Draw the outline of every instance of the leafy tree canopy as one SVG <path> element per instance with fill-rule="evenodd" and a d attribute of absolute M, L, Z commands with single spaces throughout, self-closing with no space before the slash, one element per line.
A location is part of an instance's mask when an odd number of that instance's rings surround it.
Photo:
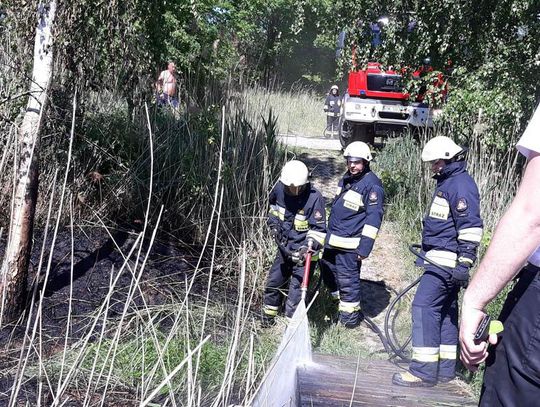
<path fill-rule="evenodd" d="M 326 87 L 334 79 L 343 79 L 350 66 L 353 43 L 358 60 L 375 59 L 387 65 L 416 67 L 429 55 L 435 70 L 445 71 L 450 60 L 452 66 L 451 87 L 462 93 L 492 92 L 497 98 L 487 96 L 483 99 L 494 102 L 494 115 L 514 109 L 513 121 L 525 121 L 540 96 L 538 81 L 540 70 L 540 10 L 538 0 L 483 0 L 472 2 L 449 0 L 408 1 L 326 0 L 158 0 L 113 0 L 106 2 L 76 0 L 59 4 L 57 23 L 57 77 L 62 86 L 95 89 L 106 88 L 126 97 L 135 105 L 151 94 L 153 81 L 169 59 L 175 61 L 181 74 L 192 78 L 203 87 L 211 81 L 234 83 L 259 81 L 266 85 L 277 82 L 291 83 L 301 80 Z M 2 6 L 1 35 L 19 38 L 15 45 L 18 62 L 27 72 L 38 0 L 8 0 Z M 334 58 L 337 34 L 346 30 L 347 40 L 339 69 Z M 372 33 L 366 28 L 385 16 L 388 22 L 380 23 L 382 44 L 372 47 Z M 496 109 L 501 97 L 506 101 L 504 109 Z M 460 93 L 458 100 L 471 99 Z M 504 99 L 504 95 L 511 92 L 511 98 Z"/>

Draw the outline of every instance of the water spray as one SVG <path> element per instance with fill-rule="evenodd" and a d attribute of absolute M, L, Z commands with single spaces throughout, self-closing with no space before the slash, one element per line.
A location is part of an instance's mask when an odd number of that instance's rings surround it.
<path fill-rule="evenodd" d="M 312 255 L 313 255 L 313 240 L 308 238 L 308 249 L 305 254 L 304 274 L 301 286 L 301 299 L 292 317 L 288 322 L 288 325 L 277 351 L 266 373 L 253 397 L 246 405 L 253 407 L 282 406 L 297 407 L 297 388 L 296 371 L 297 367 L 312 362 L 311 347 L 306 301 Z M 278 245 L 281 249 L 290 253 L 286 248 Z"/>

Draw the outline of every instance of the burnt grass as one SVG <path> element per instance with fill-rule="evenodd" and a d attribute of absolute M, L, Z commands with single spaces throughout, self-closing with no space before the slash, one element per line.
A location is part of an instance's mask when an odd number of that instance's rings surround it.
<path fill-rule="evenodd" d="M 69 310 L 72 241 L 70 229 L 65 229 L 58 233 L 52 257 L 49 277 L 45 285 L 43 281 L 52 239 L 48 237 L 45 247 L 45 262 L 39 275 L 37 268 L 43 243 L 43 232 L 35 233 L 27 286 L 29 294 L 25 315 L 16 323 L 5 326 L 0 330 L 0 407 L 8 404 L 19 360 L 33 292 L 37 293 L 34 298 L 34 308 L 31 325 L 34 320 L 40 293 L 44 293 L 43 307 L 41 315 L 41 330 L 43 357 L 48 358 L 63 350 Z M 101 228 L 84 228 L 78 227 L 74 230 L 73 275 L 71 321 L 68 344 L 72 344 L 90 333 L 95 311 L 101 306 L 109 290 L 109 286 L 124 262 L 123 253 L 126 257 L 136 241 L 139 231 L 132 228 L 119 228 L 110 231 L 110 235 Z M 129 312 L 144 308 L 145 302 L 148 306 L 182 301 L 186 289 L 186 283 L 193 274 L 197 260 L 195 250 L 189 251 L 166 238 L 158 238 L 153 244 L 137 291 L 130 304 Z M 117 283 L 109 305 L 107 328 L 113 326 L 110 321 L 120 317 L 124 309 L 130 286 L 134 277 L 126 266 Z M 129 388 L 116 388 L 108 391 L 106 406 L 125 406 L 137 404 L 134 390 Z M 31 377 L 25 378 L 15 405 L 37 405 L 37 380 Z M 68 389 L 63 398 L 70 397 L 65 406 L 82 406 L 81 394 L 75 389 Z M 45 406 L 52 404 L 52 395 L 46 387 L 42 393 L 41 404 Z M 200 281 L 192 287 L 193 294 L 201 294 L 207 289 L 204 281 Z M 161 320 L 160 329 L 167 331 L 174 319 L 170 316 Z M 91 342 L 99 337 L 102 327 L 99 321 L 93 329 Z M 144 243 L 139 266 L 149 248 L 148 238 Z M 0 245 L 0 256 L 5 250 L 5 240 Z M 136 252 L 131 257 L 129 264 L 135 265 Z M 96 402 L 101 402 L 98 395 Z"/>

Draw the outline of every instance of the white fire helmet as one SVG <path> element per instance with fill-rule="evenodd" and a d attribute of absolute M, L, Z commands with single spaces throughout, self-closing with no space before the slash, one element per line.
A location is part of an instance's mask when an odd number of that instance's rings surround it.
<path fill-rule="evenodd" d="M 286 163 L 281 172 L 280 181 L 286 186 L 300 187 L 308 183 L 309 172 L 307 166 L 302 162 L 298 160 L 293 160 Z"/>
<path fill-rule="evenodd" d="M 331 89 L 331 91 L 335 89 L 335 90 L 339 90 L 338 86 L 334 84 L 331 88 L 330 91 Z"/>
<path fill-rule="evenodd" d="M 369 162 L 372 160 L 372 155 L 369 146 L 365 143 L 360 141 L 356 141 L 349 144 L 345 149 L 343 156 L 347 159 L 357 159 L 361 158 Z"/>
<path fill-rule="evenodd" d="M 456 144 L 453 140 L 448 137 L 442 136 L 437 136 L 427 142 L 424 147 L 422 151 L 421 157 L 422 161 L 427 162 L 434 161 L 440 159 L 447 160 L 451 159 L 461 152 L 463 148 Z"/>

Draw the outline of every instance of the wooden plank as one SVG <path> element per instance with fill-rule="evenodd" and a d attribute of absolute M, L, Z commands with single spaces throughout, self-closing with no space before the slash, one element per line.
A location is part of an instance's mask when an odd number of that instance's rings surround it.
<path fill-rule="evenodd" d="M 318 365 L 304 368 L 302 375 L 305 382 L 318 381 L 323 376 L 325 383 L 342 384 L 350 383 L 352 387 L 356 375 L 357 385 L 368 384 L 376 384 L 378 389 L 386 390 L 386 388 L 393 389 L 397 387 L 391 384 L 391 378 L 394 372 L 399 371 L 395 366 L 385 372 L 381 372 L 376 365 L 371 371 L 358 370 L 358 373 L 354 370 L 332 370 L 327 367 Z M 463 396 L 469 396 L 468 393 L 454 384 L 449 383 L 437 385 L 437 389 L 454 393 Z M 415 392 L 425 392 L 430 395 L 434 390 L 430 388 L 417 388 Z M 325 375 L 330 371 L 331 375 Z"/>
<path fill-rule="evenodd" d="M 345 406 L 400 406 L 404 407 L 423 406 L 472 406 L 477 404 L 465 390 L 454 383 L 441 384 L 431 388 L 407 388 L 395 386 L 391 383 L 392 374 L 400 370 L 396 365 L 384 360 L 358 360 L 328 355 L 315 354 L 313 363 L 299 368 L 297 373 L 298 397 L 298 405 L 303 406 L 326 406 L 330 407 Z"/>
<path fill-rule="evenodd" d="M 377 387 L 363 383 L 356 383 L 356 386 L 325 381 L 324 383 L 306 382 L 300 379 L 298 384 L 302 390 L 310 394 L 323 395 L 331 393 L 339 393 L 346 394 L 348 399 L 353 393 L 361 395 L 386 398 L 390 396 L 398 398 L 409 397 L 407 398 L 438 400 L 441 398 L 441 391 L 433 389 L 426 390 L 424 389 L 415 389 L 413 393 L 404 394 L 403 389 L 392 385 L 386 385 L 383 387 Z M 462 404 L 469 401 L 468 396 L 453 395 L 451 392 L 443 396 L 445 402 Z"/>
<path fill-rule="evenodd" d="M 313 383 L 307 383 L 301 380 L 300 379 L 299 385 L 302 390 L 311 394 L 317 394 L 322 393 L 326 394 L 330 392 L 336 392 L 346 394 L 349 398 L 355 391 L 355 394 L 361 394 L 376 397 L 389 397 L 387 396 L 398 397 L 420 398 L 427 399 L 441 399 L 441 392 L 445 401 L 453 403 L 462 403 L 470 401 L 468 396 L 461 395 L 452 395 L 452 393 L 446 394 L 438 390 L 429 392 L 419 391 L 415 391 L 413 394 L 405 392 L 400 388 L 392 388 L 388 386 L 383 388 L 379 388 L 371 386 L 366 386 L 361 383 L 357 383 L 356 386 L 349 386 L 332 383 L 324 383 L 324 385 Z"/>
<path fill-rule="evenodd" d="M 391 376 L 396 369 L 393 365 L 385 366 L 386 374 L 380 372 L 381 369 L 377 369 L 380 365 L 376 367 L 375 374 L 363 375 L 359 362 L 359 371 L 356 380 L 356 385 L 355 392 L 361 391 L 366 394 L 365 388 L 372 394 L 402 396 L 402 393 L 413 390 L 414 392 L 413 398 L 440 399 L 441 393 L 446 393 L 443 398 L 452 404 L 457 402 L 460 406 L 469 401 L 469 399 L 465 393 L 456 386 L 446 385 L 433 388 L 404 389 L 391 384 Z M 305 387 L 311 382 L 316 383 L 315 389 L 324 387 L 325 393 L 335 388 L 347 393 L 347 399 L 352 393 L 356 372 L 351 369 L 347 372 L 342 370 L 334 370 L 326 368 L 314 372 L 313 369 L 303 369 L 309 373 L 304 375 L 300 371 L 300 385 Z M 445 388 L 451 391 L 444 391 Z M 411 394 L 407 397 L 411 398 Z"/>
<path fill-rule="evenodd" d="M 359 372 L 357 377 L 355 377 L 355 372 L 346 373 L 342 372 L 327 374 L 327 371 L 317 371 L 310 370 L 302 372 L 300 380 L 308 385 L 311 383 L 318 383 L 323 379 L 325 386 L 340 386 L 349 388 L 353 388 L 355 380 L 356 386 L 361 388 L 372 387 L 374 392 L 386 392 L 401 388 L 394 386 L 391 382 L 391 374 L 382 380 L 379 376 L 367 376 Z M 447 397 L 466 397 L 470 396 L 465 391 L 454 385 L 442 384 L 436 387 L 438 391 L 450 393 Z M 416 394 L 424 394 L 429 395 L 433 393 L 433 388 L 417 388 L 415 391 Z"/>
<path fill-rule="evenodd" d="M 306 405 L 306 400 L 310 400 L 307 405 L 315 404 L 313 405 L 345 404 L 349 405 L 351 398 L 354 402 L 354 405 L 361 404 L 377 406 L 395 405 L 404 406 L 456 406 L 471 405 L 470 401 L 466 398 L 452 398 L 444 397 L 444 401 L 439 393 L 433 392 L 430 394 L 417 394 L 413 393 L 405 394 L 401 391 L 374 392 L 372 388 L 362 388 L 358 386 L 354 388 L 347 388 L 336 386 L 318 385 L 314 384 L 308 385 L 301 383 L 301 401 L 300 405 Z"/>

